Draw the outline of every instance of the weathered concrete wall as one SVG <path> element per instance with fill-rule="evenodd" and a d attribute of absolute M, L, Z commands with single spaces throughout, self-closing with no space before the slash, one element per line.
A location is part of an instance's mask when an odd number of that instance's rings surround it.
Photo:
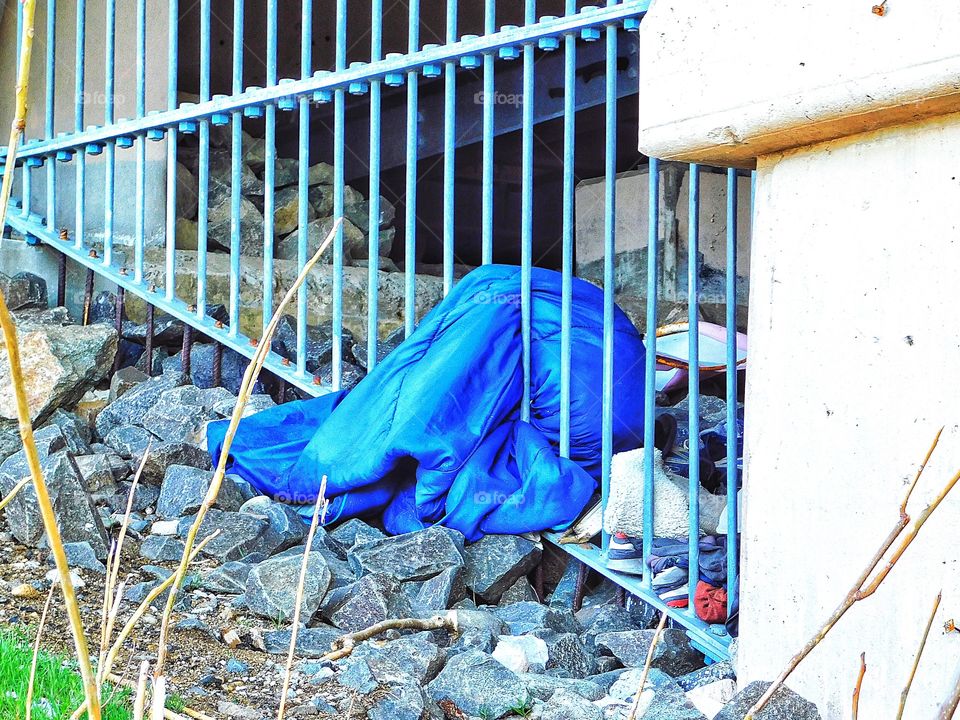
<path fill-rule="evenodd" d="M 946 432 L 910 504 L 913 518 L 960 467 L 959 391 L 960 355 L 954 298 L 960 265 L 960 174 L 960 114 L 760 159 L 751 278 L 751 357 L 748 371 L 740 665 L 740 680 L 772 679 L 835 607 L 898 518 L 898 506 L 937 429 L 946 423 Z M 960 585 L 956 532 L 960 519 L 960 494 L 954 493 L 941 507 L 877 593 L 851 611 L 792 678 L 789 685 L 819 704 L 825 720 L 847 717 L 860 652 L 865 651 L 868 670 L 861 697 L 860 717 L 887 717 L 897 702 L 934 597 L 942 587 L 945 595 L 907 706 L 906 718 L 930 718 L 953 682 L 960 636 L 939 632 L 945 619 L 956 616 Z"/>

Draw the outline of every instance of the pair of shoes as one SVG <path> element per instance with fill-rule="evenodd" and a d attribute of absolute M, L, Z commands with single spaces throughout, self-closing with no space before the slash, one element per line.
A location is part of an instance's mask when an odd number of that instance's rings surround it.
<path fill-rule="evenodd" d="M 617 532 L 610 540 L 607 555 L 607 567 L 612 570 L 633 575 L 643 575 L 644 571 L 642 548 L 642 539 L 630 539 L 625 533 Z"/>

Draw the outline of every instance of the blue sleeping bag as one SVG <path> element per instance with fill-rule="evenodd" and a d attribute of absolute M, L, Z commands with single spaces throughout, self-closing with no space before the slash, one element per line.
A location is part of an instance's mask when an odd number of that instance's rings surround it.
<path fill-rule="evenodd" d="M 242 420 L 230 450 L 228 471 L 240 475 L 265 494 L 292 504 L 314 504 L 323 476 L 327 475 L 328 523 L 381 512 L 385 529 L 395 535 L 439 523 L 462 532 L 470 541 L 487 534 L 512 534 L 569 527 L 596 491 L 601 466 L 603 291 L 584 281 L 573 278 L 571 377 L 570 459 L 560 458 L 561 274 L 533 267 L 530 422 L 520 421 L 523 382 L 519 267 L 488 264 L 471 272 L 422 320 L 415 332 L 351 390 L 269 408 Z M 629 319 L 617 307 L 614 320 L 614 452 L 642 445 L 644 345 Z M 214 462 L 218 461 L 228 420 L 208 425 L 208 447 Z"/>

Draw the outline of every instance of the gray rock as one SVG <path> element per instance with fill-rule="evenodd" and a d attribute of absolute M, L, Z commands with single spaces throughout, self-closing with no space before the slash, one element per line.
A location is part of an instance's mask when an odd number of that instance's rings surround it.
<path fill-rule="evenodd" d="M 531 572 L 540 560 L 543 546 L 518 536 L 508 535 L 486 535 L 480 540 L 466 547 L 464 554 L 466 567 L 465 583 L 467 587 L 487 603 L 494 604 L 499 602 L 502 594 L 520 578 Z"/>
<path fill-rule="evenodd" d="M 506 633 L 508 629 L 506 624 L 496 615 L 492 612 L 484 610 L 479 610 L 463 608 L 457 608 L 458 625 L 463 632 L 473 629 L 482 630 L 491 634 L 495 637 Z"/>
<path fill-rule="evenodd" d="M 353 656 L 365 660 L 373 673 L 382 683 L 388 675 L 404 673 L 411 675 L 421 685 L 430 681 L 439 673 L 446 659 L 446 652 L 437 646 L 429 632 L 421 632 L 384 643 L 363 642 L 354 652 Z"/>
<path fill-rule="evenodd" d="M 449 647 L 447 652 L 449 657 L 471 650 L 479 651 L 490 655 L 494 650 L 496 645 L 497 635 L 487 629 L 481 628 L 469 628 L 460 632 L 454 643 Z"/>
<path fill-rule="evenodd" d="M 263 216 L 256 206 L 245 197 L 241 195 L 239 220 L 240 238 L 239 246 L 241 256 L 263 257 Z M 208 241 L 212 247 L 229 251 L 231 243 L 231 221 L 232 215 L 231 200 L 228 194 L 215 204 L 211 201 L 208 213 Z"/>
<path fill-rule="evenodd" d="M 114 329 L 105 325 L 42 325 L 26 321 L 18 315 L 14 318 L 18 326 L 18 340 L 25 392 L 30 399 L 30 416 L 35 426 L 41 425 L 58 407 L 72 407 L 92 388 L 105 377 L 111 368 L 117 348 L 117 336 Z M 19 426 L 5 345 L 0 350 L 0 431 L 3 437 L 3 444 L 0 448 L 0 457 L 5 458 L 19 449 L 19 439 L 15 434 Z"/>
<path fill-rule="evenodd" d="M 686 674 L 703 666 L 703 655 L 693 648 L 685 631 L 674 628 L 668 628 L 663 631 L 655 650 L 651 666 L 662 670 L 675 677 Z M 626 667 L 643 667 L 656 630 L 638 630 L 603 633 L 596 636 L 596 644 L 599 651 L 617 657 Z"/>
<path fill-rule="evenodd" d="M 469 716 L 489 718 L 494 720 L 508 714 L 512 709 L 528 702 L 528 691 L 521 678 L 488 655 L 471 650 L 452 657 L 439 675 L 426 688 L 429 696 L 443 707 L 444 701 L 448 701 L 461 712 Z"/>
<path fill-rule="evenodd" d="M 463 580 L 463 566 L 455 566 L 444 570 L 433 577 L 422 582 L 419 586 L 411 601 L 415 608 L 427 611 L 438 611 L 445 610 L 465 596 L 465 586 Z"/>
<path fill-rule="evenodd" d="M 682 690 L 687 691 L 722 680 L 727 679 L 736 680 L 736 673 L 730 661 L 722 661 L 704 667 L 682 676 L 676 678 L 676 682 Z"/>
<path fill-rule="evenodd" d="M 264 541 L 268 548 L 265 552 L 272 554 L 298 545 L 305 540 L 308 532 L 308 527 L 294 508 L 284 503 L 279 503 L 266 496 L 257 496 L 245 502 L 239 507 L 239 511 L 267 521 L 268 526 L 264 537 Z"/>
<path fill-rule="evenodd" d="M 145 382 L 149 379 L 145 372 L 131 366 L 129 367 L 121 368 L 112 376 L 110 385 L 109 402 L 112 403 L 133 388 Z"/>
<path fill-rule="evenodd" d="M 146 484 L 161 485 L 168 468 L 173 465 L 189 466 L 203 470 L 210 470 L 212 466 L 210 456 L 206 450 L 185 442 L 162 442 L 150 446 L 148 453 L 146 449 L 131 458 L 132 462 L 138 467 L 145 452 L 146 456 L 141 476 L 141 482 Z"/>
<path fill-rule="evenodd" d="M 367 250 L 366 246 L 367 242 L 363 231 L 348 219 L 343 221 L 343 243 L 344 263 L 352 266 L 355 257 L 366 256 Z M 317 251 L 334 226 L 332 217 L 312 219 L 306 227 L 307 237 L 307 258 L 312 257 Z M 282 238 L 278 239 L 275 245 L 275 257 L 279 259 L 296 259 L 298 254 L 299 234 L 299 228 Z M 326 250 L 320 261 L 322 263 L 332 263 L 332 248 Z"/>
<path fill-rule="evenodd" d="M 494 609 L 493 613 L 507 625 L 511 634 L 516 635 L 525 634 L 539 628 L 545 628 L 554 630 L 558 632 L 579 634 L 581 629 L 573 613 L 567 610 L 556 608 L 552 608 L 533 602 L 518 602 L 510 605 Z"/>
<path fill-rule="evenodd" d="M 106 574 L 106 569 L 104 565 L 98 558 L 96 552 L 90 543 L 85 542 L 70 542 L 64 544 L 64 549 L 67 557 L 68 563 L 71 568 L 78 568 L 88 570 L 100 574 Z M 54 563 L 52 554 L 48 559 L 48 564 L 53 565 Z"/>
<path fill-rule="evenodd" d="M 357 545 L 387 538 L 384 533 L 359 519 L 354 518 L 338 526 L 327 534 L 347 550 L 352 549 Z"/>
<path fill-rule="evenodd" d="M 362 695 L 368 694 L 378 687 L 377 681 L 366 662 L 359 658 L 349 657 L 341 663 L 341 670 L 336 680 L 339 684 Z"/>
<path fill-rule="evenodd" d="M 172 519 L 197 512 L 202 504 L 207 493 L 214 475 L 212 471 L 202 470 L 194 467 L 179 465 L 170 465 L 166 471 L 157 503 L 157 514 L 163 519 Z M 229 477 L 224 477 L 214 507 L 228 511 L 237 511 L 243 502 L 239 491 Z"/>
<path fill-rule="evenodd" d="M 462 538 L 459 534 L 440 527 L 433 527 L 423 530 L 367 543 L 353 549 L 347 557 L 357 576 L 378 573 L 394 578 L 399 581 L 426 580 L 449 568 L 463 565 Z M 459 535 L 459 544 L 455 539 Z"/>
<path fill-rule="evenodd" d="M 105 558 L 107 549 L 107 535 L 96 508 L 89 495 L 83 488 L 81 479 L 67 455 L 67 451 L 59 451 L 41 460 L 41 466 L 63 543 L 88 542 L 99 558 Z M 8 527 L 16 539 L 25 545 L 38 546 L 44 538 L 44 527 L 33 486 L 29 482 L 7 506 L 5 511 Z M 30 475 L 26 460 L 20 452 L 0 464 L 0 496 L 7 495 L 21 479 Z"/>
<path fill-rule="evenodd" d="M 399 673 L 388 682 L 389 693 L 377 701 L 367 712 L 367 720 L 420 720 L 433 704 L 416 680 L 408 675 Z"/>
<path fill-rule="evenodd" d="M 67 441 L 61 428 L 57 426 L 51 425 L 42 428 L 34 432 L 34 440 L 39 458 L 42 459 L 52 454 L 61 450 L 67 449 Z M 25 459 L 22 442 L 18 430 L 17 434 L 18 444 L 18 451 L 14 454 L 9 456 L 9 458 L 19 457 Z"/>
<path fill-rule="evenodd" d="M 232 594 L 239 594 L 245 592 L 247 579 L 254 565 L 239 561 L 230 561 L 205 574 L 201 580 L 201 584 L 204 589 L 214 592 Z"/>
<path fill-rule="evenodd" d="M 517 602 L 537 602 L 538 600 L 536 593 L 529 581 L 526 577 L 521 577 L 509 588 L 502 594 L 498 604 L 502 605 L 506 605 Z"/>
<path fill-rule="evenodd" d="M 141 457 L 148 445 L 155 445 L 159 443 L 158 438 L 145 429 L 134 425 L 124 425 L 111 430 L 104 438 L 104 444 L 116 451 L 124 459 L 130 459 L 134 457 Z"/>
<path fill-rule="evenodd" d="M 81 455 L 74 458 L 81 477 L 81 483 L 84 489 L 89 492 L 101 491 L 112 487 L 115 482 L 114 469 L 107 455 L 95 454 L 97 455 Z"/>
<path fill-rule="evenodd" d="M 572 679 L 534 673 L 522 673 L 518 676 L 524 682 L 531 697 L 542 700 L 548 700 L 559 689 L 564 689 L 585 699 L 591 701 L 600 700 L 605 694 L 605 688 L 587 679 Z"/>
<path fill-rule="evenodd" d="M 274 227 L 274 233 L 278 236 L 287 235 L 298 228 L 299 216 L 299 190 L 296 186 L 283 188 L 275 194 Z M 316 212 L 308 197 L 307 210 L 308 223 L 317 217 Z"/>
<path fill-rule="evenodd" d="M 67 442 L 67 447 L 72 454 L 79 455 L 91 452 L 90 445 L 92 438 L 91 426 L 85 421 L 80 419 L 76 414 L 57 408 L 50 416 L 47 422 L 48 425 L 55 425 L 61 429 Z"/>
<path fill-rule="evenodd" d="M 627 668 L 619 667 L 619 668 L 602 672 L 595 675 L 589 676 L 586 680 L 598 685 L 603 688 L 605 693 L 609 693 L 614 684 L 619 680 L 624 673 L 630 672 Z M 662 672 L 658 670 L 657 672 Z"/>
<path fill-rule="evenodd" d="M 11 312 L 25 308 L 38 308 L 43 309 L 47 307 L 47 292 L 45 279 L 33 274 L 34 273 L 22 272 L 10 277 L 0 272 L 0 291 L 3 295 L 8 308 Z"/>
<path fill-rule="evenodd" d="M 203 407 L 199 388 L 190 385 L 170 389 L 162 393 L 157 401 L 147 412 L 143 418 L 141 424 L 162 440 L 169 442 L 188 440 L 192 440 L 198 437 L 206 422 L 220 417 L 212 409 Z"/>
<path fill-rule="evenodd" d="M 322 615 L 335 626 L 346 632 L 359 631 L 385 619 L 411 617 L 412 611 L 409 602 L 395 579 L 379 573 L 374 573 L 363 577 L 352 584 L 332 591 L 328 602 L 324 604 Z"/>
<path fill-rule="evenodd" d="M 603 720 L 603 713 L 598 707 L 580 696 L 564 688 L 560 688 L 555 691 L 548 701 L 539 701 L 535 703 L 533 717 L 539 720 Z"/>
<path fill-rule="evenodd" d="M 112 402 L 97 415 L 95 425 L 98 436 L 105 439 L 114 428 L 127 425 L 142 425 L 143 420 L 152 407 L 157 404 L 165 391 L 184 384 L 185 380 L 183 376 L 177 373 L 165 373 L 139 384 L 128 390 L 119 398 Z"/>
<path fill-rule="evenodd" d="M 333 641 L 342 636 L 342 632 L 337 629 L 324 625 L 319 626 L 302 628 L 298 631 L 295 651 L 298 657 L 307 657 L 318 658 L 329 652 Z M 269 654 L 286 655 L 289 649 L 292 633 L 289 629 L 265 632 L 263 638 L 263 650 Z"/>
<path fill-rule="evenodd" d="M 708 720 L 687 697 L 675 682 L 667 681 L 658 684 L 654 689 L 652 700 L 638 716 L 638 720 Z"/>
<path fill-rule="evenodd" d="M 157 486 L 138 484 L 134 492 L 131 512 L 142 513 L 148 508 L 155 507 L 159 497 L 160 490 Z M 116 492 L 107 501 L 114 512 L 125 513 L 129 498 L 132 482 L 121 482 L 117 487 Z"/>
<path fill-rule="evenodd" d="M 583 678 L 593 673 L 595 665 L 594 657 L 586 651 L 579 637 L 572 633 L 560 633 L 550 629 L 537 629 L 528 634 L 539 638 L 546 643 L 548 652 L 547 670 L 561 668 L 575 678 Z"/>
<path fill-rule="evenodd" d="M 248 515 L 220 510 L 213 508 L 207 512 L 197 534 L 197 543 L 219 530 L 220 534 L 214 538 L 204 547 L 202 554 L 222 561 L 239 560 L 250 553 L 258 550 L 262 545 L 262 537 L 266 529 L 266 522 Z M 185 538 L 195 519 L 195 514 L 181 518 L 177 527 L 177 533 L 181 538 Z"/>
<path fill-rule="evenodd" d="M 248 575 L 245 594 L 249 609 L 260 616 L 285 622 L 293 617 L 296 607 L 296 596 L 303 559 L 302 555 L 269 559 L 255 566 Z M 329 588 L 331 577 L 323 557 L 318 553 L 309 553 L 300 612 L 300 622 L 308 622 L 314 616 Z"/>
<path fill-rule="evenodd" d="M 549 606 L 572 609 L 578 575 L 581 563 L 575 559 L 570 557 L 557 584 L 549 599 Z"/>
<path fill-rule="evenodd" d="M 140 556 L 155 562 L 177 562 L 181 559 L 186 546 L 182 541 L 175 538 L 156 535 L 150 535 L 143 542 L 140 547 Z"/>
<path fill-rule="evenodd" d="M 273 400 L 269 395 L 263 394 L 253 394 L 249 398 L 244 408 L 242 417 L 247 417 L 268 408 L 276 406 Z M 212 408 L 220 416 L 226 418 L 231 417 L 236 404 L 236 398 L 231 396 L 216 403 Z"/>
<path fill-rule="evenodd" d="M 319 185 L 319 184 L 332 185 L 334 180 L 334 168 L 329 163 L 321 162 L 310 166 L 308 174 L 308 182 L 310 186 Z"/>
<path fill-rule="evenodd" d="M 584 608 L 576 614 L 576 618 L 580 622 L 584 629 L 582 637 L 585 647 L 592 651 L 595 646 L 595 639 L 597 635 L 610 632 L 630 631 L 643 629 L 636 625 L 629 611 L 617 605 L 602 605 Z"/>
<path fill-rule="evenodd" d="M 788 688 L 784 686 L 776 692 L 763 710 L 755 716 L 756 720 L 820 720 L 821 716 L 816 706 Z M 771 683 L 756 681 L 743 688 L 725 708 L 713 720 L 742 720 L 752 706 L 769 687 Z"/>
<path fill-rule="evenodd" d="M 616 700 L 626 701 L 633 698 L 638 688 L 642 672 L 641 668 L 624 670 L 611 685 L 608 690 L 608 695 Z M 663 686 L 675 684 L 672 678 L 661 670 L 654 668 L 650 668 L 643 690 L 657 689 Z"/>

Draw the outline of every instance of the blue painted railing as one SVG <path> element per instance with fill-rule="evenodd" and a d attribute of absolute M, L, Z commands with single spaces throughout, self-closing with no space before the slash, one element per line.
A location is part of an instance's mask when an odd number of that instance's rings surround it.
<path fill-rule="evenodd" d="M 617 245 L 618 100 L 622 98 L 624 76 L 618 67 L 618 49 L 625 35 L 637 30 L 649 0 L 611 0 L 603 7 L 579 7 L 577 0 L 564 0 L 565 15 L 538 17 L 536 0 L 523 0 L 524 25 L 497 27 L 497 0 L 484 0 L 482 36 L 460 35 L 457 0 L 446 0 L 445 44 L 423 45 L 419 0 L 409 2 L 407 52 L 383 54 L 383 0 L 372 0 L 369 61 L 348 63 L 348 2 L 336 0 L 334 67 L 317 69 L 312 56 L 313 1 L 302 0 L 299 78 L 278 78 L 278 2 L 266 2 L 265 86 L 244 88 L 244 1 L 234 0 L 231 93 L 211 95 L 211 0 L 199 0 L 199 97 L 197 103 L 178 103 L 179 3 L 169 0 L 165 107 L 147 109 L 147 0 L 136 0 L 135 117 L 114 118 L 115 67 L 131 58 L 116 58 L 116 0 L 106 0 L 105 124 L 84 128 L 87 11 L 84 0 L 76 2 L 74 130 L 54 135 L 57 0 L 47 0 L 44 136 L 24 139 L 16 160 L 22 166 L 20 212 L 10 214 L 8 225 L 31 241 L 48 245 L 123 290 L 132 292 L 215 341 L 249 357 L 256 342 L 240 332 L 241 128 L 244 117 L 264 118 L 264 187 L 263 328 L 273 309 L 275 176 L 278 109 L 298 111 L 298 265 L 308 258 L 308 199 L 312 105 L 333 102 L 333 214 L 344 212 L 347 95 L 369 95 L 369 253 L 367 297 L 367 367 L 377 364 L 381 147 L 399 144 L 406 159 L 404 230 L 404 319 L 406 335 L 415 328 L 418 177 L 421 144 L 420 89 L 426 78 L 443 78 L 442 124 L 429 130 L 442 134 L 442 274 L 444 295 L 455 284 L 458 125 L 468 120 L 481 124 L 481 262 L 493 262 L 495 247 L 495 184 L 496 72 L 508 61 L 522 58 L 522 90 L 527 100 L 536 96 L 538 54 L 558 50 L 563 56 L 562 114 L 551 114 L 563 125 L 561 196 L 562 345 L 560 403 L 561 455 L 570 451 L 572 277 L 574 265 L 578 55 L 588 42 L 604 42 L 604 138 L 594 140 L 604 153 L 604 294 L 602 503 L 609 497 L 612 453 L 614 334 L 614 264 Z M 669 609 L 653 590 L 650 571 L 637 579 L 606 568 L 606 534 L 598 545 L 561 545 L 569 553 L 650 604 L 668 612 L 712 657 L 724 657 L 729 638 L 722 626 L 702 623 L 692 608 L 697 580 L 700 476 L 698 446 L 689 446 L 690 608 Z M 211 126 L 231 128 L 231 196 L 229 322 L 227 327 L 206 315 Z M 534 163 L 538 109 L 532 101 L 523 104 L 520 125 L 521 214 L 515 221 L 520 230 L 522 332 L 526 389 L 522 413 L 528 417 L 531 327 L 530 271 L 534 261 L 534 200 L 538 191 Z M 307 369 L 307 288 L 302 286 L 296 302 L 297 358 L 294 366 L 272 352 L 264 366 L 275 375 L 313 395 L 341 387 L 344 270 L 343 228 L 334 242 L 332 297 L 332 388 L 321 387 Z M 196 132 L 199 142 L 197 269 L 196 297 L 185 300 L 177 296 L 176 232 L 178 136 Z M 646 326 L 645 477 L 653 478 L 658 293 L 661 273 L 660 162 L 650 158 Z M 726 231 L 727 437 L 737 435 L 737 171 L 727 170 Z M 150 286 L 144 275 L 146 224 L 146 144 L 166 141 L 164 287 Z M 116 150 L 135 148 L 133 267 L 120 267 L 115 248 Z M 698 323 L 699 274 L 700 166 L 689 166 L 687 286 L 690 328 Z M 86 156 L 104 154 L 103 253 L 96 254 L 84 234 L 89 206 Z M 732 440 L 728 445 L 726 489 L 728 513 L 728 588 L 737 583 L 737 448 Z M 75 164 L 76 213 L 74 218 L 56 217 L 57 162 Z M 465 119 L 456 92 L 463 71 L 480 72 L 484 94 L 475 118 Z M 382 124 L 384 86 L 406 85 L 406 129 Z M 652 481 L 644 483 L 643 558 L 649 560 L 653 537 L 654 494 Z M 689 376 L 689 436 L 699 437 L 699 375 Z M 45 172 L 46 202 L 42 214 L 30 204 L 36 172 Z M 698 334 L 690 332 L 691 367 L 699 367 Z"/>

